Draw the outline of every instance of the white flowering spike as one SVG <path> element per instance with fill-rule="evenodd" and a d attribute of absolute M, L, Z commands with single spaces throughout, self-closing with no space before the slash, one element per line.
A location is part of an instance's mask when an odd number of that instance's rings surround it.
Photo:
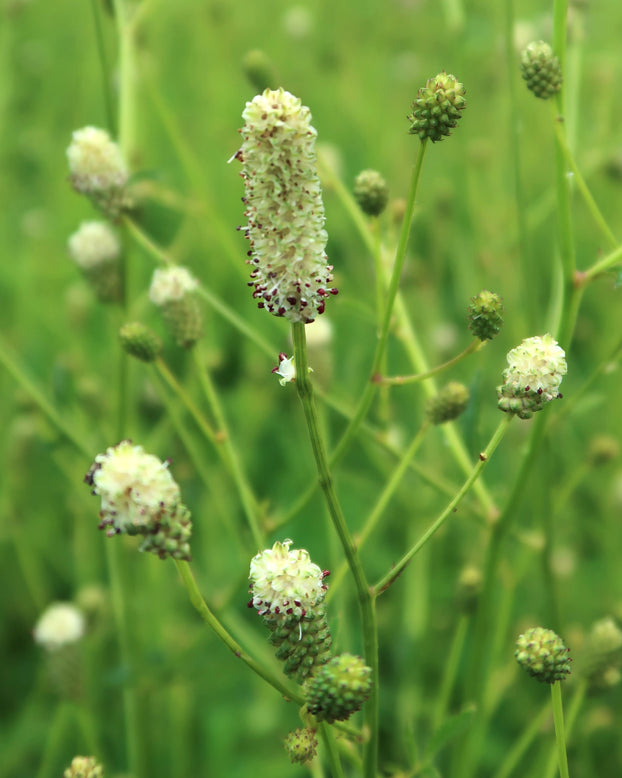
<path fill-rule="evenodd" d="M 88 126 L 73 132 L 71 143 L 67 151 L 72 184 L 77 191 L 87 194 L 93 194 L 105 192 L 112 189 L 121 189 L 126 185 L 129 175 L 118 146 L 110 137 L 106 130 Z"/>
<path fill-rule="evenodd" d="M 286 354 L 281 352 L 279 355 L 279 364 L 272 369 L 272 373 L 280 376 L 279 383 L 281 386 L 285 386 L 286 384 L 294 381 L 296 376 L 296 372 L 294 356 L 287 358 Z"/>
<path fill-rule="evenodd" d="M 511 350 L 507 356 L 508 366 L 503 374 L 504 384 L 497 389 L 500 409 L 517 415 L 521 418 L 530 418 L 534 412 L 541 410 L 545 404 L 554 399 L 560 398 L 559 387 L 563 377 L 567 372 L 566 354 L 549 333 L 526 339 L 517 347 Z"/>
<path fill-rule="evenodd" d="M 81 639 L 85 632 L 85 618 L 81 611 L 72 603 L 58 602 L 49 606 L 41 616 L 34 627 L 33 634 L 35 642 L 41 645 L 47 650 L 54 651 L 68 645 L 75 643 Z"/>
<path fill-rule="evenodd" d="M 198 299 L 195 293 L 198 287 L 198 282 L 185 267 L 178 266 L 173 266 L 163 269 L 156 269 L 153 275 L 149 293 L 151 301 L 160 308 L 176 342 L 184 348 L 191 348 L 201 336 L 203 332 L 203 319 Z"/>
<path fill-rule="evenodd" d="M 324 311 L 326 298 L 338 291 L 331 287 L 332 277 L 325 250 L 327 234 L 324 228 L 325 218 L 319 179 L 316 170 L 315 140 L 317 133 L 310 123 L 310 111 L 300 100 L 281 88 L 277 90 L 267 89 L 247 104 L 242 115 L 245 123 L 241 131 L 244 144 L 235 156 L 243 163 L 245 215 L 248 219 L 244 234 L 250 240 L 249 262 L 253 267 L 251 274 L 254 298 L 259 299 L 258 306 L 294 322 L 309 323 Z"/>
<path fill-rule="evenodd" d="M 319 567 L 310 560 L 309 553 L 303 549 L 290 550 L 291 540 L 286 540 L 281 543 L 277 541 L 271 549 L 267 549 L 259 553 L 251 560 L 249 577 L 251 581 L 252 600 L 250 604 L 258 610 L 259 614 L 272 620 L 294 616 L 299 619 L 303 618 L 307 611 L 311 610 L 325 597 L 326 587 L 323 583 L 325 575 Z"/>
<path fill-rule="evenodd" d="M 180 490 L 168 468 L 168 463 L 163 463 L 155 456 L 146 453 L 141 446 L 135 446 L 127 439 L 107 449 L 105 453 L 97 455 L 85 479 L 93 488 L 92 493 L 101 497 L 100 528 L 108 528 L 108 534 L 144 532 L 152 528 L 154 522 L 158 522 L 164 513 L 176 511 L 180 497 Z"/>
<path fill-rule="evenodd" d="M 103 768 L 94 757 L 75 756 L 70 766 L 63 772 L 63 778 L 103 778 Z"/>
<path fill-rule="evenodd" d="M 70 256 L 82 270 L 87 271 L 106 263 L 118 261 L 121 253 L 121 244 L 116 232 L 104 221 L 86 221 L 81 224 L 79 229 L 69 237 L 68 248 Z"/>

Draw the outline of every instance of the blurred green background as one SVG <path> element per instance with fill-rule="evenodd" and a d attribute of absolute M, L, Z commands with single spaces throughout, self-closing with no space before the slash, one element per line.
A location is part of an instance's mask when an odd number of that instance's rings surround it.
<path fill-rule="evenodd" d="M 361 169 L 376 168 L 387 178 L 393 198 L 405 197 L 418 141 L 408 134 L 407 115 L 418 88 L 441 69 L 454 74 L 467 86 L 468 107 L 454 137 L 428 149 L 402 290 L 429 361 L 436 365 L 468 345 L 465 312 L 469 298 L 485 287 L 504 296 L 507 323 L 495 342 L 450 373 L 470 386 L 473 402 L 459 426 L 471 455 L 481 450 L 499 421 L 495 393 L 509 348 L 551 326 L 557 280 L 553 132 L 549 107 L 526 92 L 518 70 L 518 52 L 528 41 L 552 36 L 551 6 L 532 0 L 516 3 L 510 72 L 506 47 L 509 2 L 413 0 L 243 3 L 152 0 L 139 29 L 136 170 L 142 172 L 150 196 L 140 215 L 142 225 L 274 347 L 273 362 L 207 306 L 203 353 L 217 384 L 243 465 L 268 517 L 279 518 L 313 479 L 313 464 L 295 391 L 281 388 L 270 373 L 280 351 L 291 352 L 286 323 L 257 310 L 246 285 L 245 243 L 235 227 L 243 221 L 239 164 L 226 162 L 239 147 L 240 113 L 256 91 L 242 68 L 248 51 L 263 50 L 282 85 L 310 107 L 320 144 L 348 187 Z M 50 751 L 49 737 L 59 704 L 31 630 L 41 612 L 54 600 L 94 601 L 83 653 L 84 689 L 80 709 L 88 712 L 108 777 L 126 772 L 121 689 L 130 682 L 138 692 L 145 764 L 149 776 L 305 775 L 288 762 L 279 741 L 299 723 L 297 711 L 240 665 L 196 617 L 171 565 L 136 554 L 132 539 L 107 540 L 96 530 L 98 506 L 81 479 L 90 465 L 57 435 L 26 391 L 0 368 L 2 613 L 0 681 L 0 776 L 57 776 L 86 745 L 81 729 L 67 725 Z M 98 305 L 66 254 L 67 237 L 95 213 L 69 186 L 65 152 L 73 130 L 86 125 L 108 126 L 91 2 L 4 0 L 0 12 L 0 340 L 71 427 L 98 452 L 114 442 L 120 312 Z M 553 564 L 564 636 L 572 650 L 595 619 L 622 614 L 620 574 L 622 469 L 617 459 L 597 468 L 589 448 L 600 434 L 619 441 L 622 425 L 618 363 L 612 359 L 622 328 L 616 280 L 612 274 L 587 290 L 568 357 L 569 371 L 542 455 L 524 498 L 502 570 L 507 601 L 497 715 L 480 757 L 480 776 L 489 776 L 545 700 L 544 689 L 516 674 L 512 643 L 521 628 L 547 622 L 551 602 L 541 559 L 543 513 L 555 517 Z M 471 499 L 380 602 L 382 762 L 404 768 L 429 735 L 431 712 L 457 618 L 453 591 L 462 566 L 481 563 L 485 533 Z M 125 434 L 171 464 L 195 520 L 194 567 L 202 589 L 232 631 L 268 662 L 271 656 L 259 618 L 246 608 L 248 561 L 255 552 L 232 482 L 208 445 L 197 437 L 214 489 L 206 491 L 160 403 L 151 374 L 142 364 L 131 365 L 133 412 Z M 567 128 L 577 161 L 614 232 L 620 227 L 622 168 L 619 35 L 622 3 L 604 0 L 572 4 L 569 14 Z M 325 190 L 329 256 L 341 294 L 326 306 L 333 337 L 314 378 L 342 405 L 353 407 L 367 379 L 375 338 L 373 263 L 336 195 Z M 375 581 L 444 507 L 448 497 L 411 473 L 405 479 L 363 561 Z M 622 773 L 619 691 L 614 688 L 585 701 L 569 749 L 575 777 Z M 396 461 L 364 437 L 338 468 L 337 485 L 352 531 L 357 530 Z M 137 667 L 130 678 L 118 655 L 103 543 L 121 543 Z M 324 569 L 339 565 L 340 552 L 318 496 L 271 540 L 290 536 Z M 191 365 L 167 338 L 146 294 L 154 262 L 140 249 L 130 249 L 131 318 L 141 318 L 165 336 L 165 358 L 194 393 Z M 422 419 L 423 393 L 405 386 L 371 416 L 394 441 L 407 443 Z M 504 505 L 530 424 L 515 423 L 485 475 L 494 498 Z M 361 651 L 355 599 L 347 586 L 328 613 L 338 650 Z M 607 248 L 577 195 L 572 210 L 579 267 L 589 267 Z M 436 430 L 419 453 L 420 466 L 458 486 L 462 477 Z M 519 249 L 511 107 L 511 91 L 516 93 L 521 181 L 525 196 L 525 262 Z M 540 776 L 552 742 L 550 731 L 539 739 L 521 775 Z M 116 57 L 114 23 L 101 9 L 105 48 L 111 63 Z M 333 443 L 344 428 L 344 418 L 325 407 L 324 426 Z M 410 370 L 400 347 L 390 347 L 390 373 Z M 464 705 L 462 667 L 451 710 Z M 387 242 L 396 229 L 389 212 L 382 223 Z M 439 763 L 440 774 L 449 776 L 450 752 Z M 572 401 L 598 368 L 597 380 Z"/>

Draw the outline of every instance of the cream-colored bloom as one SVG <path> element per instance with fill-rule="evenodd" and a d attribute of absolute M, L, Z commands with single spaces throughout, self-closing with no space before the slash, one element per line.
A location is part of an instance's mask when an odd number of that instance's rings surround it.
<path fill-rule="evenodd" d="M 55 650 L 65 645 L 74 643 L 81 639 L 85 632 L 85 619 L 81 611 L 74 604 L 63 602 L 58 602 L 50 605 L 41 616 L 34 627 L 33 633 L 34 641 L 49 650 Z"/>
<path fill-rule="evenodd" d="M 267 89 L 248 103 L 242 115 L 245 123 L 242 130 L 243 144 L 236 157 L 242 161 L 245 186 L 245 216 L 249 219 L 244 232 L 250 243 L 249 264 L 253 265 L 252 278 L 259 307 L 293 322 L 309 323 L 324 311 L 326 297 L 338 291 L 331 287 L 332 276 L 325 250 L 327 234 L 324 228 L 325 219 L 319 179 L 316 171 L 315 140 L 317 132 L 311 125 L 310 110 L 288 91 Z"/>
<path fill-rule="evenodd" d="M 95 268 L 104 263 L 117 261 L 121 252 L 121 243 L 115 232 L 105 221 L 87 221 L 82 223 L 77 231 L 70 236 L 68 243 L 68 249 L 71 257 L 82 270 L 89 270 Z"/>
<path fill-rule="evenodd" d="M 156 457 L 146 453 L 141 446 L 134 446 L 130 441 L 126 440 L 113 447 L 109 447 L 105 453 L 97 455 L 86 479 L 93 488 L 93 494 L 101 496 L 101 525 L 111 527 L 112 533 L 128 531 L 149 527 L 167 511 L 173 511 L 179 503 L 180 491 L 169 470 L 167 462 L 163 463 Z"/>
<path fill-rule="evenodd" d="M 76 190 L 88 194 L 93 194 L 105 192 L 111 189 L 120 189 L 127 183 L 129 175 L 118 146 L 110 137 L 106 130 L 88 126 L 73 132 L 72 141 L 67 151 L 72 183 Z"/>
<path fill-rule="evenodd" d="M 506 386 L 519 388 L 523 390 L 530 389 L 544 395 L 545 400 L 551 400 L 557 396 L 562 379 L 567 372 L 565 353 L 549 333 L 543 335 L 525 339 L 518 347 L 511 350 L 507 356 L 508 367 L 504 372 L 504 378 Z"/>
<path fill-rule="evenodd" d="M 252 560 L 250 566 L 250 575 L 252 595 L 252 604 L 262 616 L 276 618 L 295 615 L 300 619 L 324 597 L 326 588 L 323 584 L 324 574 L 319 567 L 310 560 L 309 553 L 303 549 L 290 550 L 291 540 L 276 542 L 271 549 L 267 549 L 257 554 Z"/>
<path fill-rule="evenodd" d="M 149 293 L 150 300 L 157 306 L 164 306 L 169 303 L 181 300 L 187 293 L 192 292 L 198 288 L 198 281 L 194 278 L 186 268 L 179 266 L 172 266 L 162 269 L 157 269 L 154 271 L 150 288 Z"/>

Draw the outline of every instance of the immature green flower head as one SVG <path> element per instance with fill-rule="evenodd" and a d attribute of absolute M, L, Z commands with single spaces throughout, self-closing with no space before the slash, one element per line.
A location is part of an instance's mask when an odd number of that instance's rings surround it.
<path fill-rule="evenodd" d="M 581 660 L 580 668 L 592 687 L 604 689 L 613 686 L 620 682 L 620 666 L 622 662 L 622 631 L 611 617 L 606 617 L 593 624 L 584 645 Z"/>
<path fill-rule="evenodd" d="M 357 175 L 354 183 L 353 194 L 362 211 L 369 216 L 378 216 L 383 212 L 388 202 L 389 196 L 389 189 L 385 179 L 378 171 L 371 170 L 364 170 Z"/>
<path fill-rule="evenodd" d="M 65 646 L 75 643 L 81 639 L 85 633 L 86 623 L 85 618 L 81 610 L 71 603 L 57 602 L 50 605 L 42 614 L 34 627 L 33 633 L 34 641 L 49 651 L 54 651 Z"/>
<path fill-rule="evenodd" d="M 469 401 L 470 396 L 468 388 L 464 385 L 458 382 L 450 382 L 445 386 L 435 395 L 429 398 L 425 408 L 427 417 L 431 423 L 437 425 L 445 423 L 458 417 L 465 411 Z"/>
<path fill-rule="evenodd" d="M 308 728 L 298 728 L 288 734 L 284 741 L 284 746 L 293 764 L 308 764 L 316 756 L 318 743 L 315 730 Z"/>
<path fill-rule="evenodd" d="M 307 611 L 311 610 L 325 597 L 326 589 L 323 580 L 326 574 L 310 560 L 309 553 L 303 549 L 290 549 L 291 539 L 274 543 L 272 548 L 260 552 L 251 560 L 250 573 L 252 600 L 249 604 L 256 608 L 259 614 L 271 620 L 285 619 L 292 616 L 302 620 Z"/>
<path fill-rule="evenodd" d="M 63 772 L 63 778 L 103 778 L 103 768 L 94 757 L 75 756 L 70 766 Z"/>
<path fill-rule="evenodd" d="M 119 189 L 125 186 L 129 177 L 128 171 L 118 146 L 110 137 L 106 130 L 88 126 L 73 132 L 71 143 L 67 150 L 72 185 L 77 191 L 87 194 L 101 193 L 113 189 Z"/>
<path fill-rule="evenodd" d="M 82 223 L 77 231 L 70 236 L 68 243 L 68 248 L 70 256 L 83 271 L 88 271 L 110 262 L 116 263 L 119 259 L 121 252 L 121 243 L 115 231 L 106 221 L 87 221 Z"/>
<path fill-rule="evenodd" d="M 465 87 L 452 75 L 443 72 L 428 80 L 425 87 L 420 88 L 412 106 L 412 114 L 407 118 L 411 123 L 409 133 L 418 135 L 422 141 L 428 138 L 433 142 L 437 142 L 450 135 L 450 130 L 456 127 L 463 111 L 466 106 Z"/>
<path fill-rule="evenodd" d="M 570 662 L 569 651 L 559 636 L 551 630 L 538 627 L 529 630 L 517 638 L 515 656 L 519 664 L 533 677 L 540 681 L 551 684 L 559 680 L 563 680 L 570 672 Z"/>
<path fill-rule="evenodd" d="M 522 77 L 526 82 L 528 89 L 541 99 L 548 99 L 560 90 L 563 78 L 559 59 L 554 54 L 553 50 L 549 44 L 542 41 L 531 42 L 522 52 L 520 65 Z"/>
<path fill-rule="evenodd" d="M 315 140 L 317 132 L 311 125 L 310 111 L 300 100 L 281 88 L 277 90 L 267 89 L 248 103 L 242 115 L 245 123 L 241 131 L 243 143 L 236 156 L 243 164 L 245 216 L 249 219 L 243 233 L 250 243 L 249 262 L 253 267 L 251 274 L 254 298 L 259 299 L 258 306 L 294 322 L 308 323 L 324 312 L 326 298 L 338 292 L 330 286 L 332 277 L 325 250 L 327 234 L 324 228 L 325 219 L 319 179 L 316 171 Z"/>
<path fill-rule="evenodd" d="M 123 325 L 119 332 L 119 336 L 123 350 L 127 353 L 141 361 L 149 363 L 155 361 L 159 355 L 162 349 L 162 343 L 159 337 L 149 328 L 145 325 L 139 322 L 130 322 Z"/>
<path fill-rule="evenodd" d="M 114 446 L 108 448 L 105 453 L 97 455 L 85 479 L 92 488 L 92 493 L 101 497 L 100 528 L 108 528 L 107 533 L 111 535 L 123 532 L 135 533 L 149 529 L 158 521 L 163 513 L 176 509 L 180 495 L 180 489 L 170 473 L 167 462 L 163 463 L 156 456 L 146 453 L 141 446 L 135 446 L 127 439 Z"/>
<path fill-rule="evenodd" d="M 305 684 L 306 707 L 318 720 L 332 723 L 337 720 L 345 720 L 353 713 L 359 710 L 368 697 L 372 686 L 371 670 L 360 657 L 345 653 L 335 657 L 316 671 Z"/>
<path fill-rule="evenodd" d="M 501 297 L 497 294 L 484 289 L 482 292 L 472 298 L 467 309 L 467 326 L 474 336 L 483 341 L 494 338 L 499 332 L 503 324 L 503 313 L 504 309 Z"/>
<path fill-rule="evenodd" d="M 530 418 L 534 412 L 541 410 L 551 400 L 560 398 L 559 387 L 563 377 L 567 372 L 566 354 L 549 333 L 526 339 L 517 347 L 511 350 L 507 356 L 508 366 L 503 373 L 504 384 L 496 389 L 499 399 L 498 407 L 503 411 L 516 414 L 521 418 Z"/>

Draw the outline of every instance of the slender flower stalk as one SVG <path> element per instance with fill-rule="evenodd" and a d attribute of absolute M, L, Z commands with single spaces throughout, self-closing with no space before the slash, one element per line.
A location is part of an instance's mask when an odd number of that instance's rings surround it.
<path fill-rule="evenodd" d="M 442 364 L 423 373 L 418 373 L 413 375 L 401 376 L 376 376 L 371 380 L 383 386 L 399 386 L 409 384 L 417 383 L 432 377 L 454 366 L 469 356 L 482 348 L 483 342 L 477 339 L 459 354 Z"/>

